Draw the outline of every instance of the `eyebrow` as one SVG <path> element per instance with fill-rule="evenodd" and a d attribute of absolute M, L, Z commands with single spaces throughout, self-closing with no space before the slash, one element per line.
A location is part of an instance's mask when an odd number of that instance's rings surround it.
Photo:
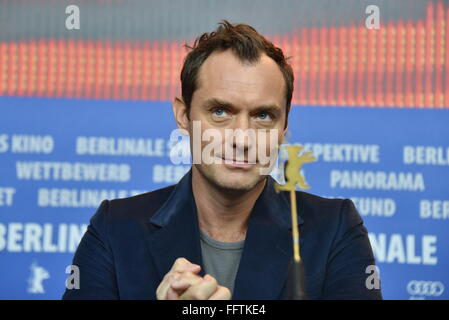
<path fill-rule="evenodd" d="M 219 107 L 228 108 L 232 110 L 234 110 L 238 109 L 236 106 L 229 102 L 216 98 L 211 98 L 206 100 L 203 104 L 204 109 L 205 108 L 215 108 Z M 266 105 L 262 105 L 258 106 L 251 111 L 254 112 L 271 112 L 276 114 L 280 114 L 281 113 L 281 109 L 278 105 L 274 104 L 270 104 Z"/>

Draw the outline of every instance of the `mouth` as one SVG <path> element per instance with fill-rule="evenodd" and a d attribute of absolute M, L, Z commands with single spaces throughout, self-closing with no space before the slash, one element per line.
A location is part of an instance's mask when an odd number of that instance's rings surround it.
<path fill-rule="evenodd" d="M 250 162 L 245 160 L 243 161 L 238 161 L 234 159 L 232 159 L 220 158 L 222 159 L 224 164 L 227 166 L 239 168 L 249 168 L 257 164 L 255 163 L 257 162 Z"/>

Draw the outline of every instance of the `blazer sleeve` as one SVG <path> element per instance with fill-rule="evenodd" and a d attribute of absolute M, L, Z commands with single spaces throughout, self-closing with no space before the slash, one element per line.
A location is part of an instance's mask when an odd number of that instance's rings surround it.
<path fill-rule="evenodd" d="M 328 259 L 322 299 L 358 299 L 369 300 L 373 299 L 378 300 L 382 299 L 380 284 L 380 280 L 376 275 L 376 279 L 373 281 L 374 272 L 366 267 L 375 265 L 375 261 L 371 245 L 368 236 L 367 229 L 363 226 L 363 221 L 356 209 L 353 203 L 350 199 L 345 199 L 342 203 L 339 218 L 338 227 L 331 248 Z M 378 285 L 372 288 L 375 280 L 379 280 Z"/>
<path fill-rule="evenodd" d="M 109 200 L 104 200 L 96 212 L 92 217 L 86 232 L 83 236 L 75 253 L 72 264 L 79 268 L 80 284 L 79 289 L 66 289 L 62 299 L 66 300 L 83 299 L 81 300 L 94 299 L 108 299 L 110 300 L 119 298 L 115 273 L 113 255 L 108 239 L 108 220 Z"/>

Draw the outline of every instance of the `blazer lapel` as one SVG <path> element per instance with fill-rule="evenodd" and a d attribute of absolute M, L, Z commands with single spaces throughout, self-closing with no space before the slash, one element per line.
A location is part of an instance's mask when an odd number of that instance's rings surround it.
<path fill-rule="evenodd" d="M 146 233 L 148 248 L 156 267 L 161 280 L 165 274 L 169 271 L 177 258 L 183 257 L 193 263 L 202 265 L 199 230 L 196 211 L 196 207 L 191 187 L 191 170 L 178 183 L 170 196 L 161 208 L 154 214 L 150 220 L 149 228 L 155 228 L 158 230 Z M 202 269 L 200 274 L 205 275 Z"/>
<path fill-rule="evenodd" d="M 266 185 L 261 195 L 257 200 L 250 218 L 243 251 L 238 271 L 235 282 L 233 299 L 238 300 L 261 299 L 279 299 L 288 277 L 288 266 L 293 257 L 292 250 L 291 216 L 290 209 L 290 204 L 288 200 L 288 193 L 284 192 L 278 194 L 274 189 L 274 179 L 268 176 Z M 298 225 L 303 224 L 302 218 L 298 215 Z"/>

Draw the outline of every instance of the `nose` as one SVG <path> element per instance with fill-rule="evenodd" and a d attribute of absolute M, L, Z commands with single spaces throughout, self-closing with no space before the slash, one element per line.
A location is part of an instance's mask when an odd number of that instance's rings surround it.
<path fill-rule="evenodd" d="M 249 115 L 239 115 L 234 122 L 231 128 L 233 132 L 231 140 L 229 142 L 232 146 L 237 157 L 247 158 L 249 150 L 254 146 L 256 138 L 256 134 L 255 130 L 251 126 L 251 124 Z"/>

